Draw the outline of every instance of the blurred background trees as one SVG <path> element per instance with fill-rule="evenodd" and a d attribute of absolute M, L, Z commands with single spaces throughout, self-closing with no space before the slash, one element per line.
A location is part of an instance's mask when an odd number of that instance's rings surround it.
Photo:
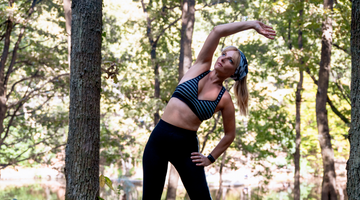
<path fill-rule="evenodd" d="M 322 26 L 324 15 L 332 15 L 332 43 L 326 105 L 322 104 L 327 111 L 329 138 L 335 162 L 345 162 L 349 156 L 348 132 L 351 112 L 350 93 L 350 74 L 351 56 L 350 49 L 351 1 L 339 0 L 334 2 L 332 11 L 326 11 L 322 0 L 306 1 L 219 1 L 210 0 L 194 1 L 194 24 L 186 29 L 188 34 L 192 33 L 192 41 L 185 44 L 184 59 L 181 54 L 183 47 L 186 16 L 184 9 L 185 1 L 153 0 L 116 1 L 104 0 L 103 7 L 101 98 L 100 151 L 100 171 L 112 171 L 111 176 L 130 177 L 141 171 L 141 160 L 143 149 L 148 137 L 181 77 L 179 62 L 183 62 L 186 69 L 188 60 L 194 61 L 206 37 L 213 27 L 219 24 L 237 21 L 258 20 L 273 26 L 279 35 L 272 42 L 250 30 L 222 39 L 214 58 L 218 57 L 221 48 L 231 45 L 239 47 L 247 56 L 249 63 L 250 115 L 246 117 L 237 116 L 237 136 L 227 153 L 213 165 L 216 172 L 222 168 L 231 170 L 244 166 L 252 168 L 267 180 L 271 178 L 272 167 L 294 171 L 294 156 L 297 144 L 299 175 L 309 174 L 314 177 L 322 176 L 324 171 L 316 117 L 316 95 L 320 77 Z M 0 121 L 3 125 L 0 140 L 0 164 L 2 168 L 14 165 L 33 165 L 37 163 L 48 163 L 61 154 L 65 142 L 68 125 L 69 91 L 68 38 L 63 1 L 10 1 L 0 3 L 1 74 L 0 89 Z M 223 134 L 221 116 L 216 114 L 209 120 L 204 122 L 198 132 L 200 148 L 204 154 L 208 154 Z M 301 127 L 298 137 L 302 143 L 295 142 L 296 124 Z M 298 109 L 300 122 L 296 120 L 296 102 L 301 103 Z M 230 79 L 225 86 L 231 89 L 234 82 Z M 301 93 L 300 102 L 295 96 Z M 340 187 L 334 189 L 340 194 Z"/>

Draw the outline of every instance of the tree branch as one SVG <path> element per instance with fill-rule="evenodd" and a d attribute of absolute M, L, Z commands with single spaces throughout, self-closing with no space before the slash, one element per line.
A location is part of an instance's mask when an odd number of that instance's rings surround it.
<path fill-rule="evenodd" d="M 339 79 L 337 77 L 334 82 L 337 87 L 340 91 L 341 92 L 341 96 L 345 99 L 350 106 L 351 106 L 350 98 L 350 94 L 345 92 L 343 86 L 342 88 L 342 84 L 341 84 Z M 337 76 L 335 76 L 333 71 L 331 71 L 331 72 L 334 78 L 335 77 Z"/>
<path fill-rule="evenodd" d="M 338 49 L 341 50 L 347 54 L 351 56 L 351 52 L 348 50 L 339 46 L 338 44 L 333 44 L 335 43 L 331 44 Z"/>
<path fill-rule="evenodd" d="M 228 1 L 221 1 L 213 2 L 209 4 L 205 2 L 204 1 L 204 0 L 203 1 L 204 6 L 201 8 L 194 10 L 196 11 L 201 10 L 207 7 L 210 7 L 215 5 L 220 4 L 228 3 Z"/>
<path fill-rule="evenodd" d="M 8 21 L 9 23 L 9 20 L 5 20 L 4 22 L 0 24 L 0 28 L 1 27 L 7 23 Z"/>
<path fill-rule="evenodd" d="M 9 53 L 10 41 L 11 43 L 10 38 L 13 26 L 12 23 L 14 22 L 12 22 L 9 17 L 5 34 L 5 40 L 3 50 L 1 57 L 0 68 L 0 74 L 3 74 L 5 68 L 5 64 Z M 3 77 L 0 77 L 2 83 L 2 81 Z"/>
<path fill-rule="evenodd" d="M 332 110 L 345 124 L 349 126 L 350 124 L 350 120 L 345 117 L 333 104 L 328 95 L 327 96 L 327 102 L 329 106 L 330 106 Z M 318 82 L 314 76 L 310 73 L 310 69 L 307 67 L 305 71 L 307 72 L 312 79 L 317 86 L 318 84 Z"/>
<path fill-rule="evenodd" d="M 38 75 L 38 71 L 36 71 L 35 74 L 30 77 L 27 77 L 20 80 L 14 83 L 11 88 L 10 92 L 6 95 L 6 99 L 8 99 L 11 94 L 14 90 L 14 89 L 17 84 L 22 82 L 28 80 L 35 78 L 41 78 L 44 76 Z"/>
<path fill-rule="evenodd" d="M 210 129 L 206 135 L 205 134 L 204 140 L 202 145 L 202 149 L 201 149 L 200 153 L 202 153 L 205 147 L 207 141 L 210 134 L 214 132 L 219 121 L 221 114 L 219 111 L 216 118 L 214 117 L 212 117 L 216 120 L 215 121 L 214 125 L 211 130 Z"/>
<path fill-rule="evenodd" d="M 27 17 L 25 20 L 23 27 L 21 28 L 20 33 L 18 37 L 18 39 L 13 50 L 12 59 L 9 67 L 4 79 L 3 86 L 6 86 L 11 70 L 12 72 L 12 67 L 14 66 L 17 54 L 17 51 L 19 47 L 19 45 L 21 41 L 25 31 L 25 27 L 28 21 L 28 20 L 34 11 L 34 8 L 36 4 L 36 0 L 33 0 L 32 4 L 28 12 L 28 16 Z M 8 29 L 7 27 L 6 37 L 8 41 L 5 41 L 5 43 L 2 58 L 1 60 L 0 71 L 4 72 L 6 60 L 9 52 L 8 51 L 10 43 L 10 35 L 7 34 L 11 34 L 13 26 L 12 28 L 9 28 L 9 24 L 10 25 L 12 26 L 12 22 L 9 17 Z M 12 5 L 12 1 L 9 1 L 9 4 Z M 7 45 L 8 42 L 8 47 Z M 5 56 L 4 54 L 5 52 Z"/>
<path fill-rule="evenodd" d="M 13 113 L 13 114 L 11 118 L 12 119 L 10 119 L 8 124 L 9 124 L 5 133 L 4 137 L 1 138 L 1 136 L 0 139 L 1 139 L 0 142 L 0 147 L 1 147 L 8 135 L 10 128 L 11 125 L 15 116 L 16 112 L 18 112 L 18 111 L 22 105 L 21 102 L 16 109 Z M 0 136 L 3 135 L 1 134 L 0 134 Z"/>
<path fill-rule="evenodd" d="M 31 159 L 31 158 L 45 154 L 49 152 L 50 151 L 43 151 L 43 152 L 35 154 L 33 154 L 27 157 L 20 160 L 15 161 L 6 163 L 7 164 L 0 164 L 0 170 L 3 169 L 4 169 L 9 166 L 14 165 L 20 162 Z M 57 149 L 63 146 L 65 146 L 65 144 L 59 144 L 61 145 L 57 145 L 50 150 L 52 150 Z M 24 152 L 22 154 L 29 150 L 32 147 L 28 147 L 30 148 L 28 149 Z M 19 157 L 18 155 L 17 159 Z M 36 144 L 37 145 L 40 143 Z M 34 144 L 33 147 L 35 146 Z"/>
<path fill-rule="evenodd" d="M 350 126 L 350 120 L 348 119 L 341 113 L 340 112 L 333 104 L 328 95 L 327 97 L 327 102 L 329 106 L 330 106 L 332 110 L 346 125 Z"/>
<path fill-rule="evenodd" d="M 10 104 L 8 107 L 9 108 L 11 108 L 19 104 L 20 104 L 28 99 L 30 96 L 31 95 L 35 92 L 39 90 L 45 86 L 45 85 L 54 81 L 63 76 L 69 76 L 69 73 L 63 73 L 65 74 L 61 74 L 47 81 L 40 86 L 36 88 L 30 92 L 25 96 L 17 102 L 15 103 Z"/>
<path fill-rule="evenodd" d="M 23 26 L 20 31 L 20 33 L 18 37 L 18 39 L 14 47 L 12 54 L 12 58 L 8 69 L 5 76 L 4 82 L 4 86 L 6 86 L 8 81 L 8 79 L 12 71 L 12 69 L 15 63 L 17 55 L 17 51 L 19 47 L 19 45 L 21 41 L 25 31 L 25 27 Z"/>
<path fill-rule="evenodd" d="M 23 112 L 15 115 L 16 116 L 20 116 L 26 114 L 24 113 L 28 114 L 32 114 L 36 112 L 36 111 L 41 109 L 43 106 L 45 104 L 56 95 L 52 94 L 51 96 L 48 96 L 46 100 L 40 105 L 36 108 L 31 111 L 27 112 Z M 10 116 L 11 115 L 7 115 L 7 116 L 4 117 L 6 118 Z"/>
<path fill-rule="evenodd" d="M 180 17 L 178 18 L 166 27 L 167 28 L 162 29 L 162 30 L 158 36 L 157 37 L 155 41 L 153 42 L 156 43 L 157 43 L 159 39 L 164 33 L 164 32 L 172 26 L 178 21 L 182 18 Z"/>

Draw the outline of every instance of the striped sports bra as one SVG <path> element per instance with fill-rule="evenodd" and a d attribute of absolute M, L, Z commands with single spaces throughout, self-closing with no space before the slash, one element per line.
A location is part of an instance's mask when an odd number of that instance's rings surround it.
<path fill-rule="evenodd" d="M 224 86 L 218 95 L 217 99 L 213 101 L 205 100 L 199 100 L 198 97 L 198 84 L 201 79 L 207 75 L 210 71 L 206 71 L 198 76 L 182 83 L 177 86 L 172 96 L 177 98 L 186 103 L 198 118 L 202 121 L 211 118 L 215 111 L 216 107 L 217 106 L 226 90 Z"/>

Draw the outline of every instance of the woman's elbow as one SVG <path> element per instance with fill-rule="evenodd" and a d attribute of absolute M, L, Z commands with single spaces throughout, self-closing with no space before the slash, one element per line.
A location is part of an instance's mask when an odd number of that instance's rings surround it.
<path fill-rule="evenodd" d="M 222 25 L 216 25 L 218 26 L 214 26 L 211 32 L 211 33 L 216 35 L 222 37 L 223 31 L 222 27 L 220 26 Z"/>
<path fill-rule="evenodd" d="M 234 141 L 235 137 L 235 133 L 229 133 L 231 134 L 226 134 L 227 139 L 230 144 Z"/>

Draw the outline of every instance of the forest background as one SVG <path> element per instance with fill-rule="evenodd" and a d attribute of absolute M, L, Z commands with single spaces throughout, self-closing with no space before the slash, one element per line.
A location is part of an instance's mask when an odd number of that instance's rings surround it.
<path fill-rule="evenodd" d="M 215 25 L 238 21 L 259 20 L 274 27 L 278 34 L 275 40 L 270 41 L 252 31 L 243 32 L 222 39 L 214 59 L 219 55 L 221 48 L 231 45 L 239 47 L 247 56 L 249 64 L 250 113 L 248 117 L 237 116 L 237 137 L 222 159 L 218 159 L 213 168 L 217 173 L 222 168 L 233 170 L 250 165 L 258 175 L 264 177 L 265 184 L 271 177 L 272 168 L 294 170 L 296 111 L 296 93 L 302 72 L 304 71 L 301 106 L 301 128 L 300 163 L 302 175 L 323 176 L 323 165 L 316 121 L 315 101 L 321 54 L 322 19 L 326 12 L 321 1 L 195 1 L 195 20 L 191 48 L 191 57 L 193 62 L 208 34 Z M 141 159 L 144 146 L 151 131 L 178 83 L 182 20 L 181 2 L 175 1 L 118 1 L 104 0 L 103 5 L 101 105 L 101 142 L 100 161 L 103 173 L 108 172 L 110 176 L 133 177 L 141 166 Z M 34 167 L 42 163 L 63 170 L 63 157 L 68 131 L 69 85 L 69 32 L 66 28 L 64 1 L 12 1 L 12 7 L 6 1 L 0 4 L 1 51 L 1 89 L 0 122 L 2 126 L 0 138 L 0 169 L 17 166 Z M 350 68 L 351 64 L 350 41 L 351 0 L 337 0 L 331 13 L 333 30 L 331 62 L 327 107 L 332 146 L 335 162 L 345 163 L 348 158 L 350 149 L 348 135 L 351 109 L 350 102 Z M 201 152 L 208 154 L 223 135 L 221 115 L 215 114 L 213 118 L 203 123 L 198 132 Z M 298 42 L 299 30 L 302 30 L 302 49 Z M 229 80 L 225 86 L 230 89 L 234 82 Z"/>

